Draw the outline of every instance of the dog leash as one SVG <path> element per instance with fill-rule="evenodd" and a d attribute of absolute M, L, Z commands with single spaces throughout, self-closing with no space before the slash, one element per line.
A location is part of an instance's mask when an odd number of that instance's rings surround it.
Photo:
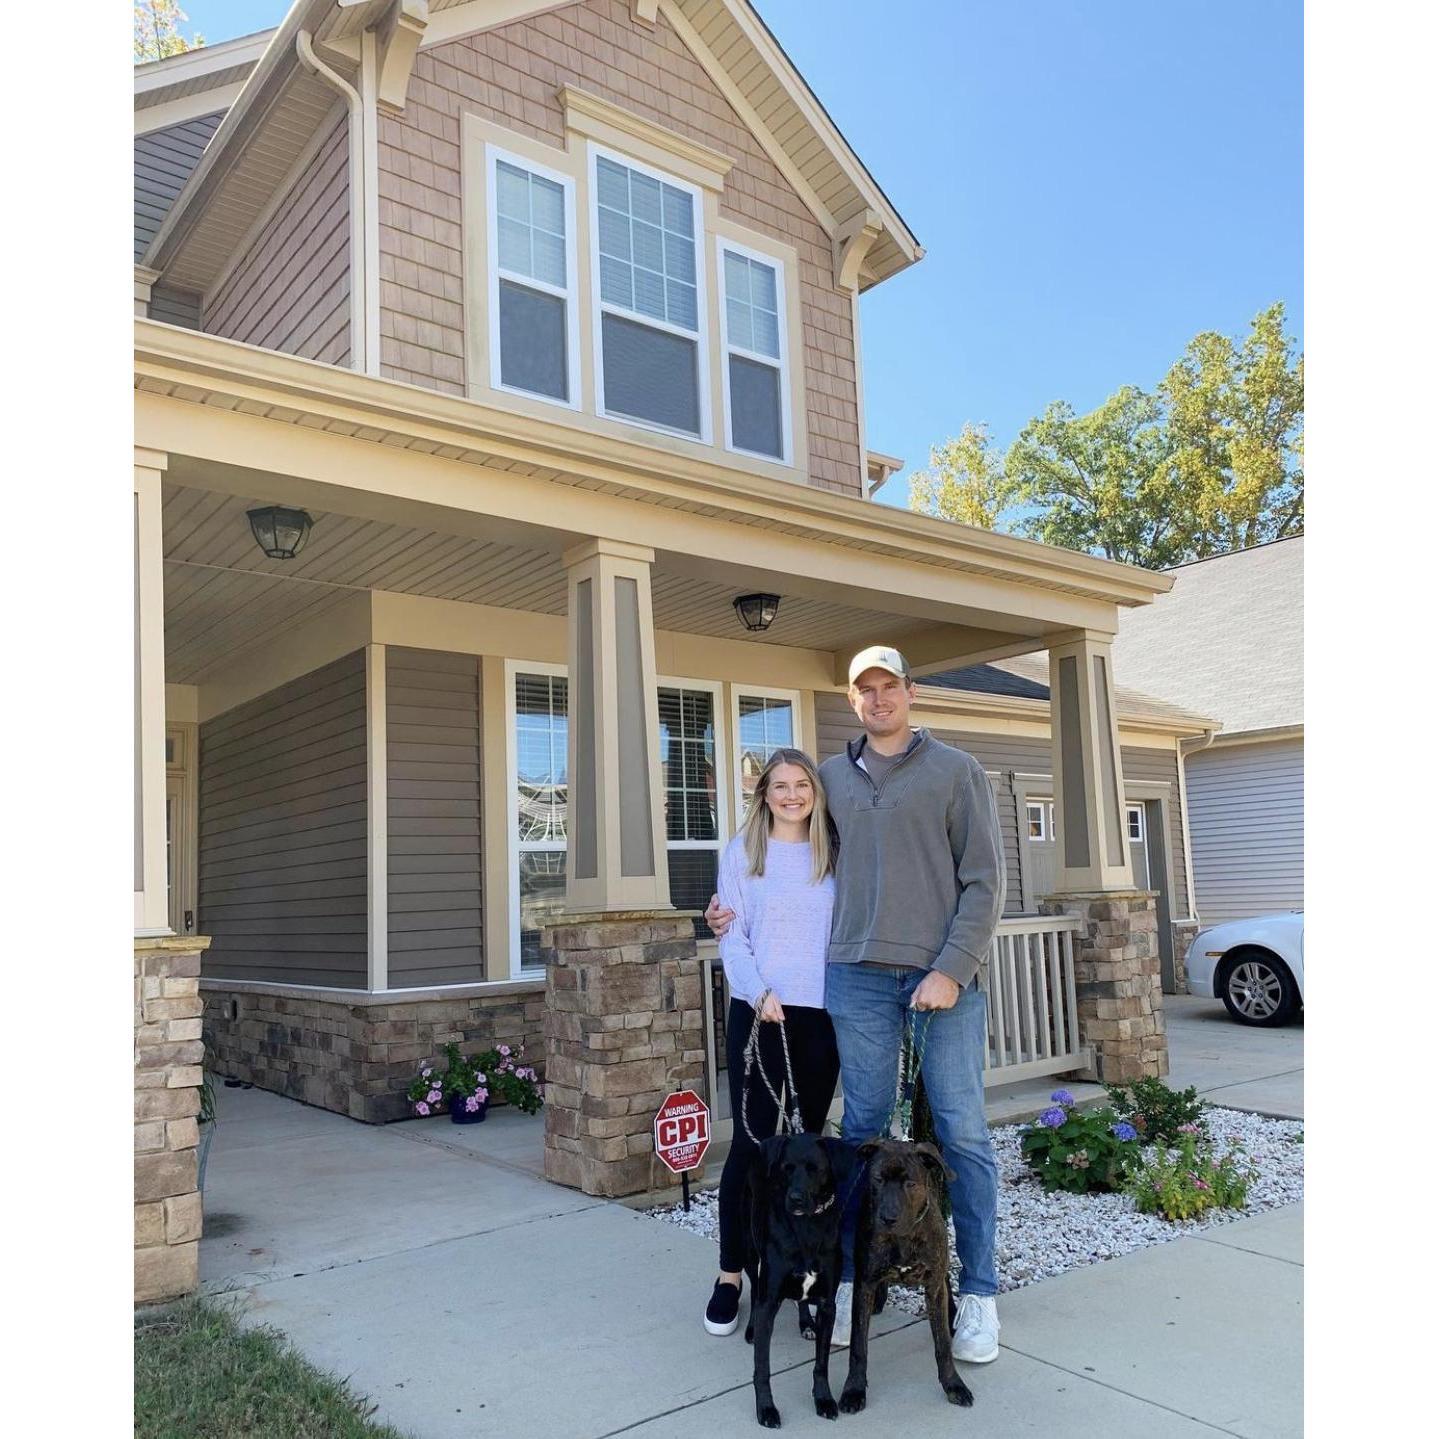
<path fill-rule="evenodd" d="M 907 1141 L 912 1139 L 913 1101 L 918 1080 L 922 1072 L 922 1065 L 930 1025 L 935 1011 L 925 1011 L 923 1022 L 917 1020 L 913 1011 L 908 1014 L 902 1038 L 896 1099 L 881 1133 L 888 1135 L 897 1115 L 900 1123 L 900 1138 Z M 917 1039 L 915 1033 L 917 1023 L 919 1027 Z"/>
<path fill-rule="evenodd" d="M 785 1023 L 780 1020 L 779 1028 L 785 1072 L 786 1090 L 791 1105 L 788 1113 L 764 1067 L 760 1050 L 761 1021 L 759 1017 L 760 1011 L 770 991 L 766 990 L 757 999 L 753 1007 L 755 1016 L 743 1053 L 744 1070 L 741 1097 L 741 1120 L 744 1131 L 750 1140 L 757 1145 L 762 1142 L 753 1132 L 748 1122 L 747 1109 L 750 1075 L 756 1069 L 781 1118 L 783 1132 L 790 1134 L 803 1133 L 803 1123 L 794 1079 Z"/>

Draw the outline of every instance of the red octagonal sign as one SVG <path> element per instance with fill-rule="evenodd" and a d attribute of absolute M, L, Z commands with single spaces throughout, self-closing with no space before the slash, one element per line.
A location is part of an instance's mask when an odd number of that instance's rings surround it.
<path fill-rule="evenodd" d="M 673 1173 L 678 1174 L 697 1168 L 701 1163 L 710 1141 L 709 1109 L 692 1090 L 686 1089 L 669 1095 L 659 1109 L 654 1122 L 655 1150 L 659 1158 Z"/>

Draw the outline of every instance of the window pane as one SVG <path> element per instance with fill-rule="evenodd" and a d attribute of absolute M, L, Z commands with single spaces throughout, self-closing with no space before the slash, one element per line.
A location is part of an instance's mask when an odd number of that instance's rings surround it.
<path fill-rule="evenodd" d="M 617 259 L 602 256 L 600 261 L 601 277 L 601 297 L 604 302 L 628 309 L 634 308 L 632 272 L 628 264 Z"/>
<path fill-rule="evenodd" d="M 602 300 L 697 332 L 697 278 L 692 197 L 677 188 L 602 158 L 598 163 L 598 215 L 602 261 Z M 622 276 L 620 262 L 631 273 Z"/>
<path fill-rule="evenodd" d="M 522 843 L 563 843 L 566 837 L 567 783 L 567 680 L 561 676 L 517 675 L 516 684 L 517 793 L 515 797 L 518 837 Z"/>
<path fill-rule="evenodd" d="M 599 240 L 601 255 L 614 257 L 628 261 L 631 257 L 629 222 L 627 216 L 601 205 L 599 209 Z"/>
<path fill-rule="evenodd" d="M 668 851 L 668 866 L 671 902 L 676 909 L 704 911 L 717 886 L 717 850 L 674 850 Z M 701 917 L 696 917 L 694 921 L 696 936 L 709 938 L 711 933 Z"/>
<path fill-rule="evenodd" d="M 732 443 L 738 448 L 781 458 L 783 453 L 780 394 L 780 378 L 778 370 L 732 354 L 729 359 L 730 375 L 730 401 Z"/>
<path fill-rule="evenodd" d="M 697 305 L 697 292 L 694 286 L 669 279 L 666 283 L 666 311 L 669 322 L 686 329 L 697 330 L 698 326 Z"/>
<path fill-rule="evenodd" d="M 499 160 L 497 164 L 497 208 L 498 264 L 504 270 L 565 288 L 568 284 L 565 239 L 564 192 L 560 184 Z"/>
<path fill-rule="evenodd" d="M 602 315 L 602 347 L 604 371 L 604 402 L 606 411 L 645 420 L 695 435 L 699 433 L 698 354 L 695 342 L 608 314 Z"/>
<path fill-rule="evenodd" d="M 777 747 L 794 747 L 794 733 L 792 704 L 789 700 L 740 695 L 738 702 L 739 720 L 739 741 L 738 768 L 742 798 L 746 810 L 763 766 Z"/>
<path fill-rule="evenodd" d="M 752 311 L 748 305 L 738 302 L 732 297 L 727 297 L 726 304 L 727 333 L 729 345 L 749 350 L 754 350 Z"/>
<path fill-rule="evenodd" d="M 522 852 L 519 858 L 520 934 L 521 963 L 528 966 L 540 963 L 544 960 L 539 948 L 540 926 L 561 914 L 564 907 L 566 854 L 564 850 Z"/>
<path fill-rule="evenodd" d="M 533 246 L 532 273 L 534 278 L 561 289 L 567 288 L 567 261 L 565 241 L 562 235 L 554 235 L 536 228 L 532 237 Z"/>
<path fill-rule="evenodd" d="M 531 220 L 536 227 L 563 237 L 565 233 L 564 212 L 564 193 L 561 185 L 542 176 L 530 175 L 531 195 Z"/>
<path fill-rule="evenodd" d="M 666 832 L 670 840 L 695 841 L 718 841 L 713 696 L 708 692 L 662 688 L 657 692 L 666 803 Z"/>
<path fill-rule="evenodd" d="M 751 348 L 757 352 L 779 359 L 779 327 L 777 314 L 755 306 L 753 313 L 753 342 Z"/>
<path fill-rule="evenodd" d="M 501 216 L 497 222 L 499 261 L 501 269 L 524 275 L 531 275 L 530 229 L 526 224 Z"/>
<path fill-rule="evenodd" d="M 667 184 L 664 188 L 664 211 L 663 222 L 666 229 L 683 236 L 693 236 L 693 207 L 692 198 L 689 194 Z"/>
<path fill-rule="evenodd" d="M 599 203 L 627 214 L 629 210 L 629 174 L 628 169 L 602 157 L 597 160 Z"/>
<path fill-rule="evenodd" d="M 528 173 L 503 161 L 498 161 L 497 166 L 497 203 L 499 215 L 512 218 L 528 226 L 530 218 L 530 209 Z"/>
<path fill-rule="evenodd" d="M 523 390 L 563 400 L 569 399 L 565 301 L 504 280 L 499 284 L 501 383 Z"/>
<path fill-rule="evenodd" d="M 693 285 L 696 280 L 694 244 L 691 239 L 678 236 L 667 230 L 664 234 L 664 250 L 665 272 L 670 279 Z"/>
<path fill-rule="evenodd" d="M 633 271 L 634 285 L 634 309 L 644 315 L 657 319 L 664 319 L 666 311 L 663 277 L 656 272 L 636 266 Z"/>

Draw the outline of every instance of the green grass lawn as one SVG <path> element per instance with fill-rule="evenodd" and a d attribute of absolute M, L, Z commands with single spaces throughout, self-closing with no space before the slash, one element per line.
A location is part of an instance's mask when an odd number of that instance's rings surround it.
<path fill-rule="evenodd" d="M 265 1328 L 242 1328 L 226 1303 L 191 1299 L 137 1317 L 135 1333 L 135 1439 L 344 1439 L 405 1439 L 399 1430 L 370 1421 L 374 1406 L 339 1380 L 312 1367 L 280 1332 Z"/>

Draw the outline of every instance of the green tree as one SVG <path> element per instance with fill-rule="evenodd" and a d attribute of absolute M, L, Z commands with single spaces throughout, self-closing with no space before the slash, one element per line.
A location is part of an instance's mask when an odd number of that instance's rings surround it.
<path fill-rule="evenodd" d="M 195 33 L 188 41 L 180 32 L 180 24 L 189 19 L 176 0 L 133 0 L 134 63 L 138 64 L 165 58 L 204 46 L 205 42 L 201 35 Z"/>
<path fill-rule="evenodd" d="M 932 449 L 930 469 L 911 479 L 910 508 L 962 523 L 992 528 L 1154 569 L 1299 533 L 1303 527 L 1303 360 L 1284 331 L 1285 307 L 1276 303 L 1256 317 L 1241 345 L 1212 331 L 1195 336 L 1153 394 L 1125 385 L 1091 413 L 1078 416 L 1066 402 L 1055 402 L 1027 424 L 1000 463 L 984 425 L 965 424 L 958 437 Z"/>
<path fill-rule="evenodd" d="M 910 505 L 912 509 L 974 526 L 993 529 L 1013 498 L 1001 458 L 991 451 L 987 425 L 966 423 L 958 436 L 930 449 L 929 469 L 911 476 Z"/>

